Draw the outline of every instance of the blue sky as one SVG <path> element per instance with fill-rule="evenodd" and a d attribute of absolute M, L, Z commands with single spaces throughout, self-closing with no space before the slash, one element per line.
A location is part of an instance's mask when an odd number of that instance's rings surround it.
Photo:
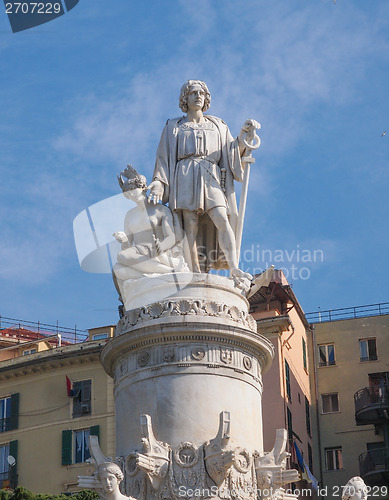
<path fill-rule="evenodd" d="M 244 270 L 261 270 L 268 264 L 286 268 L 295 293 L 305 312 L 388 301 L 386 282 L 388 278 L 389 106 L 389 3 L 385 0 L 291 0 L 214 0 L 184 1 L 81 0 L 75 8 L 62 17 L 39 27 L 13 34 L 4 11 L 0 16 L 0 49 L 1 93 L 0 110 L 1 232 L 0 259 L 0 315 L 84 328 L 116 323 L 118 299 L 109 275 L 85 273 L 79 266 L 73 238 L 73 220 L 83 209 L 119 193 L 115 174 L 130 162 L 150 180 L 160 133 L 167 118 L 179 116 L 178 95 L 182 83 L 189 78 L 206 80 L 212 95 L 211 113 L 224 119 L 235 136 L 246 118 L 252 117 L 261 122 L 261 148 L 255 153 L 256 164 L 252 167 L 242 249 Z M 257 251 L 266 261 L 256 261 Z"/>

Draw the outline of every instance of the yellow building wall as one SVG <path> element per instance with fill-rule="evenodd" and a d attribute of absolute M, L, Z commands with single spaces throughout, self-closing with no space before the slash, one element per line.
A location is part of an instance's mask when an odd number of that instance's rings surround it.
<path fill-rule="evenodd" d="M 58 493 L 76 490 L 77 476 L 91 474 L 95 469 L 89 464 L 75 464 L 66 466 L 62 465 L 62 431 L 86 429 L 96 425 L 100 425 L 100 445 L 103 453 L 109 456 L 115 456 L 115 438 L 113 382 L 104 371 L 98 360 L 97 342 L 56 349 L 3 362 L 0 368 L 0 398 L 19 392 L 19 425 L 17 430 L 0 433 L 0 445 L 18 440 L 17 466 L 18 470 L 18 484 L 27 488 L 36 493 Z M 73 400 L 67 396 L 66 375 L 73 381 L 92 380 L 91 414 L 73 418 Z"/>
<path fill-rule="evenodd" d="M 320 436 L 315 424 L 315 436 L 319 444 L 316 448 L 314 458 L 316 466 L 322 465 L 322 485 L 327 488 L 329 496 L 341 486 L 345 485 L 350 478 L 360 474 L 358 456 L 367 451 L 366 443 L 383 441 L 383 436 L 375 433 L 374 425 L 357 426 L 355 422 L 355 414 L 354 395 L 358 390 L 369 386 L 369 374 L 389 371 L 389 315 L 321 323 L 314 324 L 316 367 L 312 364 L 312 371 L 316 368 L 317 380 L 317 404 L 314 400 L 314 406 L 318 413 Z M 359 339 L 364 339 L 370 337 L 376 337 L 378 360 L 361 362 L 360 357 Z M 325 456 L 325 448 L 342 447 L 343 463 L 343 470 L 326 471 Z M 319 367 L 318 350 L 318 344 L 335 344 L 335 357 L 336 365 Z M 323 414 L 321 394 L 338 393 L 339 397 L 339 412 Z"/>

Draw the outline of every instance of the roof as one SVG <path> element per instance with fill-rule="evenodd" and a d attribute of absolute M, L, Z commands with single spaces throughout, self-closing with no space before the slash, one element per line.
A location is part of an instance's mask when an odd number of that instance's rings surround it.
<path fill-rule="evenodd" d="M 306 318 L 303 310 L 297 299 L 282 270 L 276 269 L 272 266 L 260 274 L 254 276 L 253 284 L 248 296 L 248 300 L 251 306 L 255 306 L 257 304 L 269 303 L 273 300 L 278 300 L 282 303 L 291 303 L 298 313 L 306 328 L 309 328 L 309 324 Z"/>
<path fill-rule="evenodd" d="M 8 345 L 13 344 L 17 345 L 33 341 L 39 341 L 43 340 L 49 343 L 54 345 L 58 345 L 59 340 L 56 334 L 50 333 L 46 333 L 38 332 L 26 329 L 22 327 L 16 328 L 6 328 L 0 329 L 0 345 L 4 343 Z M 62 341 L 62 344 L 70 344 L 70 342 Z"/>

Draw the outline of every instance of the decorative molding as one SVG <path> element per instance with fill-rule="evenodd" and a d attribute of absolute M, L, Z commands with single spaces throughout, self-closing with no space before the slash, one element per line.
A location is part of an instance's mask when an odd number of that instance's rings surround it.
<path fill-rule="evenodd" d="M 218 369 L 226 369 L 246 377 L 248 375 L 257 383 L 261 383 L 261 369 L 259 356 L 249 353 L 246 349 L 242 349 L 235 346 L 231 347 L 213 343 L 199 344 L 174 342 L 168 344 L 154 345 L 142 350 L 132 352 L 123 359 L 118 362 L 114 371 L 115 384 L 120 383 L 124 379 L 131 377 L 140 372 L 145 373 L 147 379 L 147 372 L 164 369 L 173 365 L 178 368 L 186 368 L 191 367 L 197 370 Z"/>
<path fill-rule="evenodd" d="M 214 301 L 210 301 L 201 299 L 181 299 L 179 300 L 169 300 L 155 303 L 125 312 L 125 313 L 118 323 L 116 329 L 116 335 L 121 335 L 136 325 L 145 321 L 163 317 L 190 316 L 205 316 L 222 318 L 231 320 L 250 329 L 252 331 L 257 332 L 257 326 L 256 321 L 250 314 L 234 305 L 231 306 Z"/>
<path fill-rule="evenodd" d="M 201 361 L 205 356 L 205 351 L 202 347 L 198 346 L 197 346 L 193 348 L 191 352 L 191 357 L 196 360 L 199 361 Z"/>
<path fill-rule="evenodd" d="M 125 457 L 116 457 L 114 461 L 109 457 L 105 457 L 101 451 L 96 437 L 91 436 L 95 441 L 90 447 L 97 471 L 90 476 L 79 476 L 79 486 L 89 488 L 101 493 L 101 485 L 96 474 L 99 467 L 119 467 L 124 473 L 123 488 L 131 500 L 172 500 L 193 499 L 193 491 L 199 491 L 198 498 L 208 498 L 212 486 L 212 499 L 225 500 L 297 500 L 296 496 L 285 491 L 281 486 L 300 480 L 297 470 L 287 470 L 285 460 L 289 454 L 285 451 L 286 429 L 277 430 L 276 440 L 273 451 L 266 453 L 251 452 L 245 448 L 232 445 L 230 434 L 230 412 L 222 411 L 219 418 L 219 428 L 216 436 L 207 442 L 197 445 L 190 441 L 184 441 L 174 448 L 168 444 L 157 440 L 154 433 L 150 416 L 145 414 L 140 416 L 141 430 L 141 439 L 139 448 L 131 451 Z"/>

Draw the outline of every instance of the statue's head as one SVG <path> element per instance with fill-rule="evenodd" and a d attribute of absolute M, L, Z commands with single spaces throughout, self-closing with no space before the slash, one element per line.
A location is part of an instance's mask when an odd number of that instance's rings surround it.
<path fill-rule="evenodd" d="M 204 105 L 202 111 L 204 112 L 209 109 L 211 100 L 211 95 L 205 82 L 198 80 L 188 80 L 182 87 L 180 92 L 179 103 L 179 107 L 185 114 L 188 110 L 188 106 L 187 101 L 190 90 L 193 85 L 199 85 L 203 89 L 204 93 Z"/>
<path fill-rule="evenodd" d="M 117 176 L 119 184 L 123 192 L 124 193 L 139 188 L 145 190 L 147 186 L 146 177 L 138 173 L 133 166 L 129 164 L 121 173 Z"/>
<path fill-rule="evenodd" d="M 272 483 L 273 475 L 272 471 L 264 469 L 265 470 L 258 471 L 257 475 L 258 485 L 262 488 L 267 488 L 271 487 Z"/>
<path fill-rule="evenodd" d="M 118 465 L 112 462 L 106 462 L 98 465 L 96 475 L 104 490 L 104 491 L 111 492 L 115 490 L 124 478 L 124 474 Z"/>
<path fill-rule="evenodd" d="M 342 496 L 342 500 L 366 500 L 367 496 L 367 487 L 363 479 L 358 476 L 354 476 L 356 477 L 351 478 L 346 485 L 343 490 Z"/>

